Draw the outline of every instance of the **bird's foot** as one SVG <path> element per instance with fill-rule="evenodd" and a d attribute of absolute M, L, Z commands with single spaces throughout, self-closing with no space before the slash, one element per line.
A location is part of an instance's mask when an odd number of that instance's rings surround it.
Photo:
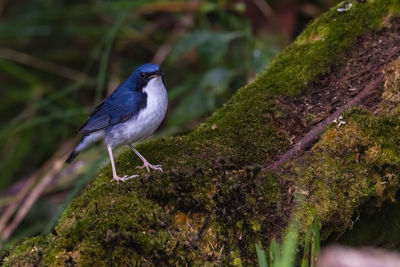
<path fill-rule="evenodd" d="M 132 175 L 130 176 L 126 175 L 122 177 L 122 178 L 118 176 L 114 176 L 112 180 L 110 181 L 117 181 L 118 184 L 121 180 L 123 182 L 136 177 L 139 175 Z"/>
<path fill-rule="evenodd" d="M 160 165 L 153 165 L 148 162 L 149 161 L 144 161 L 144 162 L 143 166 L 139 166 L 135 168 L 139 168 L 141 169 L 146 168 L 149 173 L 150 173 L 150 169 L 156 170 L 162 172 L 163 170 L 162 171 L 162 166 Z"/>

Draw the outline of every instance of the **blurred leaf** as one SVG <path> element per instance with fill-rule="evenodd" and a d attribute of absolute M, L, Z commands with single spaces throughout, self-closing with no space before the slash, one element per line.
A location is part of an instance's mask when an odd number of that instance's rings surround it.
<path fill-rule="evenodd" d="M 1 59 L 0 60 L 0 69 L 12 77 L 17 81 L 20 82 L 25 83 L 29 86 L 34 86 L 40 82 L 40 79 L 35 75 L 31 73 L 31 72 L 17 64 L 7 60 Z"/>
<path fill-rule="evenodd" d="M 311 236 L 312 232 L 310 228 L 309 232 L 308 230 L 305 237 L 305 243 L 304 248 L 303 257 L 301 265 L 301 267 L 306 267 L 310 266 L 311 252 Z"/>
<path fill-rule="evenodd" d="M 169 101 L 173 100 L 183 95 L 187 92 L 198 86 L 199 79 L 196 75 L 196 77 L 194 77 L 187 79 L 177 86 L 168 91 L 168 97 Z"/>
<path fill-rule="evenodd" d="M 77 117 L 77 115 L 84 114 L 82 110 L 83 109 L 71 109 L 67 111 L 52 112 L 51 114 L 50 114 L 42 116 L 37 116 L 34 118 L 21 123 L 11 131 L 10 130 L 10 134 L 14 134 L 20 131 L 23 131 L 28 129 L 42 124 L 46 124 L 55 120 L 64 119 L 68 118 L 69 117 Z"/>
<path fill-rule="evenodd" d="M 202 79 L 201 87 L 206 89 L 207 88 L 211 89 L 215 94 L 219 94 L 223 92 L 226 88 L 231 80 L 232 77 L 235 72 L 233 70 L 229 70 L 225 68 L 219 67 L 217 67 L 206 72 Z"/>
<path fill-rule="evenodd" d="M 259 36 L 254 42 L 254 47 L 252 51 L 252 64 L 254 69 L 256 73 L 263 71 L 271 60 L 280 52 L 282 45 L 285 41 L 284 41 L 283 37 L 277 36 L 273 36 L 264 34 Z"/>
<path fill-rule="evenodd" d="M 217 67 L 218 68 L 211 69 L 210 71 L 206 72 L 201 81 L 200 88 L 206 92 L 207 97 L 207 101 L 205 104 L 207 107 L 207 111 L 211 111 L 215 110 L 218 106 L 217 104 L 218 96 L 222 95 L 227 89 L 235 73 L 235 71 Z"/>
<path fill-rule="evenodd" d="M 280 266 L 285 267 L 290 267 L 294 266 L 296 255 L 298 236 L 298 232 L 294 227 L 294 225 L 289 225 L 288 230 L 284 238 L 282 246 L 281 262 Z"/>
<path fill-rule="evenodd" d="M 281 254 L 280 249 L 280 245 L 276 242 L 277 241 L 273 238 L 270 243 L 269 252 L 270 265 L 271 267 L 276 266 L 280 266 Z"/>
<path fill-rule="evenodd" d="M 105 41 L 105 45 L 100 64 L 100 67 L 97 79 L 96 93 L 94 101 L 95 105 L 99 102 L 101 98 L 101 94 L 103 89 L 106 76 L 106 72 L 110 54 L 113 43 L 117 33 L 120 28 L 126 20 L 128 16 L 131 11 L 132 5 L 125 11 L 121 14 L 119 14 L 118 18 L 109 32 L 107 37 Z"/>
<path fill-rule="evenodd" d="M 221 68 L 214 68 L 204 74 L 196 84 L 196 80 L 190 80 L 173 89 L 172 92 L 172 98 L 187 93 L 178 106 L 172 114 L 168 122 L 168 126 L 175 126 L 199 117 L 208 112 L 215 110 L 217 107 L 217 97 L 224 92 L 229 85 L 234 74 L 234 71 Z"/>
<path fill-rule="evenodd" d="M 257 256 L 259 267 L 268 267 L 266 255 L 265 251 L 262 247 L 261 244 L 256 244 L 256 250 Z"/>
<path fill-rule="evenodd" d="M 236 38 L 242 35 L 237 32 L 221 33 L 206 31 L 200 31 L 198 32 L 191 33 L 185 36 L 177 42 L 169 55 L 169 64 L 171 64 L 184 54 L 195 49 L 199 49 L 199 56 L 201 60 L 209 64 L 214 64 L 220 60 L 225 54 L 229 43 L 235 38 Z"/>
<path fill-rule="evenodd" d="M 212 2 L 205 2 L 205 3 L 201 5 L 201 7 L 200 11 L 203 13 L 207 13 L 218 10 L 218 5 L 216 3 Z"/>
<path fill-rule="evenodd" d="M 204 35 L 205 39 L 203 43 L 199 47 L 199 56 L 200 60 L 207 64 L 215 64 L 220 61 L 225 54 L 226 54 L 229 43 L 234 39 L 242 35 L 236 32 L 228 33 L 214 33 L 208 32 Z"/>
<path fill-rule="evenodd" d="M 189 121 L 193 119 L 198 118 L 207 112 L 207 105 L 205 104 L 207 101 L 207 97 L 206 92 L 199 87 L 192 89 L 190 94 L 183 98 L 181 103 L 172 113 L 168 121 L 168 126 L 172 127 L 173 126 L 180 125 Z"/>
<path fill-rule="evenodd" d="M 307 232 L 305 238 L 305 242 L 302 262 L 301 265 L 303 267 L 315 266 L 317 258 L 318 258 L 320 251 L 320 237 L 318 219 L 316 215 L 316 212 L 314 210 L 314 219 L 312 224 L 310 228 Z"/>

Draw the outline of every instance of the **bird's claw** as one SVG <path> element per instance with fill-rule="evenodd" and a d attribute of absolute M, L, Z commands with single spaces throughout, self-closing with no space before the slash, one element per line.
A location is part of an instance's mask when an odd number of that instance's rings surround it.
<path fill-rule="evenodd" d="M 150 169 L 156 170 L 161 172 L 163 171 L 162 169 L 162 165 L 153 165 L 148 162 L 146 162 L 142 165 L 144 166 L 137 166 L 136 168 L 142 169 L 145 168 L 147 169 L 148 173 L 150 173 Z"/>
<path fill-rule="evenodd" d="M 114 176 L 112 180 L 110 181 L 117 181 L 118 184 L 120 181 L 124 182 L 130 179 L 137 177 L 139 175 L 132 175 L 130 176 L 126 175 L 122 177 L 122 178 L 118 176 Z"/>

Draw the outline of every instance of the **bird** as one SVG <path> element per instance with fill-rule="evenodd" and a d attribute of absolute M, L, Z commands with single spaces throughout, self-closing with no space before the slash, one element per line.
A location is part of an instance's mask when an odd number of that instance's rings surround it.
<path fill-rule="evenodd" d="M 122 177 L 117 175 L 112 149 L 120 145 L 128 145 L 133 151 L 143 162 L 143 166 L 136 168 L 146 168 L 149 173 L 151 169 L 162 172 L 162 165 L 151 165 L 134 147 L 132 143 L 137 141 L 144 140 L 155 132 L 163 120 L 167 111 L 168 101 L 167 92 L 164 83 L 162 73 L 158 65 L 150 63 L 146 63 L 135 69 L 130 76 L 99 104 L 95 108 L 87 120 L 78 130 L 83 136 L 66 160 L 67 163 L 71 163 L 79 153 L 87 148 L 92 144 L 103 139 L 108 151 L 113 175 L 112 181 L 114 180 L 118 182 L 127 180 L 139 176 L 137 175 L 126 175 Z"/>

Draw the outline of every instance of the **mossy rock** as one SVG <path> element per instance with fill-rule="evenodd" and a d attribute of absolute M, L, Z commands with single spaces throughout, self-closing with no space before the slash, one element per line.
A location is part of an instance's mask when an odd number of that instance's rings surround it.
<path fill-rule="evenodd" d="M 203 125 L 190 134 L 151 141 L 137 148 L 151 162 L 163 165 L 164 173 L 139 173 L 141 177 L 118 184 L 111 182 L 111 167 L 106 167 L 100 171 L 96 180 L 66 209 L 54 231 L 47 236 L 31 238 L 15 248 L 3 260 L 4 266 L 33 266 L 38 264 L 49 266 L 78 265 L 82 266 L 139 265 L 252 265 L 256 264 L 255 243 L 260 241 L 267 245 L 273 236 L 279 238 L 291 217 L 297 222 L 300 231 L 306 230 L 312 220 L 312 213 L 316 212 L 324 229 L 324 237 L 333 232 L 342 232 L 351 225 L 352 216 L 359 207 L 367 203 L 380 204 L 394 196 L 399 186 L 397 175 L 400 170 L 400 135 L 393 134 L 399 131 L 400 121 L 398 112 L 386 112 L 388 103 L 380 90 L 376 106 L 348 110 L 343 117 L 344 125 L 331 125 L 317 142 L 307 151 L 274 170 L 265 167 L 292 146 L 293 140 L 297 140 L 320 120 L 318 112 L 297 112 L 294 103 L 311 88 L 311 84 L 321 75 L 331 72 L 344 72 L 349 51 L 354 50 L 360 37 L 371 32 L 390 31 L 400 11 L 400 1 L 351 1 L 351 8 L 344 12 L 338 11 L 345 3 L 333 8 L 309 25 L 296 41 L 284 50 L 255 81 L 244 87 Z M 120 175 L 135 173 L 140 162 L 131 151 L 127 151 L 116 158 L 117 169 Z M 397 94 L 394 62 L 386 68 L 386 81 L 392 81 L 386 88 L 390 94 Z M 391 98 L 390 107 L 398 103 Z"/>

